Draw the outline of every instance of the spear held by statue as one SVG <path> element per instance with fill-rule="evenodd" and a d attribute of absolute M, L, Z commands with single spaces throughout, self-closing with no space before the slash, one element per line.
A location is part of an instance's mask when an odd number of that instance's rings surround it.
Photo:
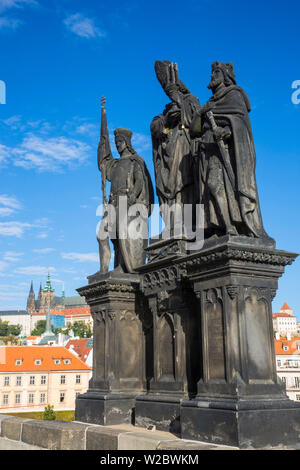
<path fill-rule="evenodd" d="M 105 105 L 106 101 L 105 97 L 102 97 L 101 102 L 101 123 L 100 140 L 98 148 L 98 166 L 101 173 L 102 183 L 102 192 L 104 207 L 106 208 L 108 204 L 106 193 L 106 176 L 105 165 L 104 163 L 106 159 L 108 159 L 111 154 L 111 150 L 107 123 L 107 119 Z"/>

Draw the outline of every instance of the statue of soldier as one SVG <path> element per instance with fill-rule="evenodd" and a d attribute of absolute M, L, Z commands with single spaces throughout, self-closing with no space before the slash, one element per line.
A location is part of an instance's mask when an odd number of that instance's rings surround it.
<path fill-rule="evenodd" d="M 178 73 L 177 64 L 167 61 L 155 61 L 155 67 L 156 75 L 162 87 L 167 95 L 171 100 L 166 106 L 162 114 L 160 114 L 153 119 L 150 127 L 151 131 L 153 147 L 153 157 L 156 181 L 156 188 L 161 208 L 162 217 L 165 223 L 169 223 L 168 214 L 168 208 L 175 204 L 195 204 L 195 192 L 194 163 L 191 151 L 191 141 L 189 131 L 190 124 L 196 112 L 201 107 L 197 97 L 191 94 L 189 90 L 178 77 Z"/>
<path fill-rule="evenodd" d="M 194 118 L 191 127 L 191 133 L 195 141 L 196 154 L 199 158 L 199 179 L 200 203 L 204 205 L 205 221 L 204 220 L 205 237 L 218 236 L 225 234 L 262 238 L 269 238 L 264 230 L 261 215 L 255 175 L 256 158 L 251 126 L 248 113 L 251 111 L 249 99 L 245 91 L 236 85 L 235 75 L 232 64 L 215 62 L 212 66 L 211 82 L 207 87 L 212 90 L 213 95 Z"/>
<path fill-rule="evenodd" d="M 132 133 L 129 129 L 119 128 L 114 131 L 116 148 L 120 155 L 120 159 L 113 158 L 110 147 L 105 106 L 105 100 L 103 97 L 102 102 L 101 135 L 98 150 L 98 166 L 102 176 L 102 183 L 104 206 L 106 207 L 97 236 L 99 245 L 100 265 L 100 273 L 108 272 L 111 255 L 109 243 L 109 234 L 114 247 L 115 254 L 114 267 L 116 271 L 132 273 L 139 266 L 145 263 L 145 248 L 148 242 L 148 218 L 151 213 L 154 197 L 151 179 L 143 159 L 135 152 L 131 144 Z M 111 190 L 108 202 L 106 198 L 106 179 L 111 182 Z M 107 202 L 113 206 L 115 218 L 112 220 L 108 209 Z M 130 215 L 130 209 L 133 205 L 137 205 L 137 212 Z M 132 238 L 130 229 L 141 232 Z M 122 196 L 125 201 L 125 205 L 121 206 Z M 106 231 L 107 236 L 103 237 Z"/>

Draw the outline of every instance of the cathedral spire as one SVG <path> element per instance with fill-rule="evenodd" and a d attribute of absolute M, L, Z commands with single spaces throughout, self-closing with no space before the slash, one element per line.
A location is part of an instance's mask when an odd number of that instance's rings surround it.
<path fill-rule="evenodd" d="M 48 271 L 48 274 L 45 289 L 44 287 L 44 292 L 54 292 L 54 289 L 52 289 L 50 277 L 50 273 Z"/>
<path fill-rule="evenodd" d="M 27 299 L 27 303 L 26 310 L 30 313 L 36 312 L 35 311 L 35 296 L 33 288 L 33 281 L 31 281 L 31 284 L 29 294 Z"/>

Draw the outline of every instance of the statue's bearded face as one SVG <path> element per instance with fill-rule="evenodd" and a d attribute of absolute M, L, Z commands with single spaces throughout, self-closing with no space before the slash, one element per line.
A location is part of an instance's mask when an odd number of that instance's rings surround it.
<path fill-rule="evenodd" d="M 118 153 L 120 154 L 126 149 L 127 145 L 124 138 L 118 136 L 115 138 L 115 142 Z"/>
<path fill-rule="evenodd" d="M 222 70 L 218 68 L 214 69 L 211 75 L 211 81 L 209 85 L 208 84 L 208 88 L 213 90 L 217 88 L 220 84 L 224 82 L 224 76 Z"/>

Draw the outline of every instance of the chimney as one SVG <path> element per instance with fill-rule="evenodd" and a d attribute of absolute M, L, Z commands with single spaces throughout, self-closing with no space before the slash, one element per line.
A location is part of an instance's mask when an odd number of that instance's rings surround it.
<path fill-rule="evenodd" d="M 291 333 L 287 332 L 287 341 L 291 341 Z"/>
<path fill-rule="evenodd" d="M 275 336 L 276 338 L 276 340 L 280 340 L 280 335 L 277 331 Z"/>

